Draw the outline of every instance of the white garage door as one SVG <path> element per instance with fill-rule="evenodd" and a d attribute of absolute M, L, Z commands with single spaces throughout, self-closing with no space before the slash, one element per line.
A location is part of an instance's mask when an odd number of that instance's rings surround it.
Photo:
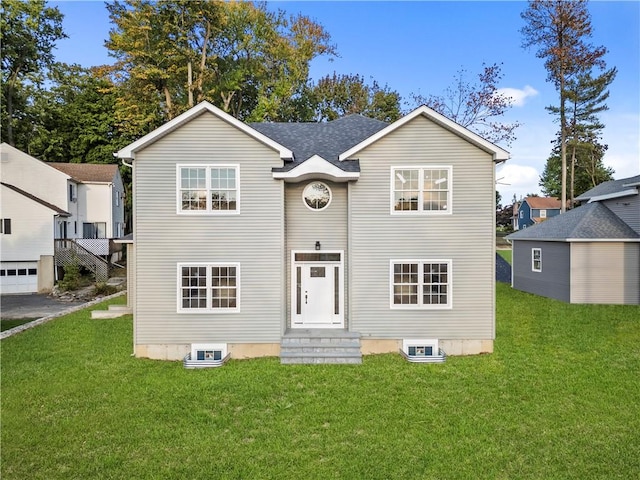
<path fill-rule="evenodd" d="M 23 293 L 30 293 L 37 292 L 38 279 L 37 262 L 3 262 L 0 267 L 0 290 L 2 294 Z"/>

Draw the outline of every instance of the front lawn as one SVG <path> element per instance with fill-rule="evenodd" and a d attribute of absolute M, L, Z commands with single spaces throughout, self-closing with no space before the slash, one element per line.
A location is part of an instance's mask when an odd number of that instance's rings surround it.
<path fill-rule="evenodd" d="M 469 357 L 449 357 L 444 365 L 409 364 L 395 354 L 365 357 L 361 366 L 282 366 L 276 358 L 230 362 L 221 369 L 185 370 L 180 363 L 131 358 L 132 317 L 113 320 L 91 320 L 89 311 L 77 312 L 2 341 L 2 424 L 1 475 L 3 479 L 189 478 L 362 479 L 431 478 L 438 479 L 635 478 L 640 470 L 640 314 L 639 307 L 570 305 L 512 290 L 508 285 L 497 284 L 497 337 L 494 354 Z"/>
<path fill-rule="evenodd" d="M 499 249 L 495 251 L 510 264 L 512 263 L 512 250 L 510 249 Z"/>
<path fill-rule="evenodd" d="M 32 321 L 36 320 L 36 318 L 21 318 L 19 319 L 0 319 L 0 331 L 8 330 Z"/>

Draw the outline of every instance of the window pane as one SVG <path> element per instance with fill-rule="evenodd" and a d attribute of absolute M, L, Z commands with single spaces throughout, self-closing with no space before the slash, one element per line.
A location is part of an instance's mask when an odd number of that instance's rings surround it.
<path fill-rule="evenodd" d="M 212 299 L 212 308 L 235 308 L 237 304 L 236 302 L 237 288 L 236 267 L 222 266 L 218 267 L 212 267 L 211 271 Z"/>
<path fill-rule="evenodd" d="M 181 274 L 182 308 L 187 309 L 191 309 L 206 308 L 206 267 L 181 267 Z"/>

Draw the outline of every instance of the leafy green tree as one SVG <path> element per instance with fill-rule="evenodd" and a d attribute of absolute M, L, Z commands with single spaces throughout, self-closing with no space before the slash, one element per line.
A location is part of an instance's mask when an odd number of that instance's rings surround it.
<path fill-rule="evenodd" d="M 51 71 L 49 89 L 41 93 L 35 100 L 34 106 L 41 114 L 29 142 L 29 151 L 39 159 L 47 161 L 86 163 L 116 163 L 112 153 L 134 139 L 129 139 L 119 131 L 114 115 L 117 97 L 114 87 L 108 78 L 101 74 L 102 68 L 85 69 L 77 65 L 55 64 Z"/>
<path fill-rule="evenodd" d="M 360 114 L 388 122 L 396 121 L 401 115 L 400 104 L 401 96 L 395 91 L 390 90 L 387 86 L 381 88 L 375 80 L 371 85 L 367 84 L 360 75 L 339 75 L 335 74 L 322 78 L 312 87 L 309 94 L 315 113 L 314 117 L 315 121 L 333 120 L 349 114 Z"/>
<path fill-rule="evenodd" d="M 418 94 L 412 94 L 412 99 L 415 105 L 426 105 L 464 127 L 468 128 L 493 143 L 510 145 L 515 139 L 515 130 L 521 125 L 517 122 L 511 123 L 505 123 L 498 120 L 513 104 L 513 99 L 506 95 L 499 92 L 498 84 L 502 77 L 501 67 L 498 63 L 491 65 L 483 65 L 483 71 L 478 74 L 478 81 L 474 84 L 467 79 L 467 71 L 463 69 L 458 72 L 454 78 L 454 84 L 446 89 L 444 95 L 433 95 L 425 96 Z"/>
<path fill-rule="evenodd" d="M 605 69 L 604 57 L 607 48 L 594 46 L 587 42 L 592 33 L 591 20 L 586 0 L 565 1 L 559 0 L 532 0 L 521 16 L 527 24 L 521 29 L 524 48 L 537 47 L 536 57 L 544 59 L 549 81 L 554 84 L 559 94 L 559 103 L 557 108 L 560 124 L 561 196 L 561 211 L 565 211 L 567 201 L 567 142 L 570 130 L 567 114 L 568 84 L 579 75 L 588 73 L 595 67 Z"/>
<path fill-rule="evenodd" d="M 55 7 L 47 7 L 44 0 L 3 0 L 1 5 L 0 24 L 0 43 L 2 47 L 2 137 L 8 143 L 26 151 L 25 143 L 31 133 L 30 125 L 34 112 L 29 111 L 29 105 L 45 78 L 45 74 L 53 63 L 53 51 L 56 41 L 66 37 L 62 28 L 62 13 Z"/>
<path fill-rule="evenodd" d="M 286 17 L 283 12 L 270 12 L 264 4 L 245 2 L 219 2 L 193 1 L 153 2 L 149 0 L 119 0 L 107 5 L 113 25 L 107 47 L 117 60 L 112 76 L 114 82 L 122 87 L 118 110 L 121 121 L 137 128 L 155 127 L 159 121 L 168 120 L 201 100 L 208 100 L 240 119 L 252 121 L 296 119 L 306 86 L 310 61 L 318 55 L 334 55 L 334 47 L 329 44 L 329 35 L 320 25 L 303 16 Z"/>

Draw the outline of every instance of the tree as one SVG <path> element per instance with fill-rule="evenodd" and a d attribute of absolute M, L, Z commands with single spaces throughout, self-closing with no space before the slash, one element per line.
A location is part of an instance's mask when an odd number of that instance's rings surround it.
<path fill-rule="evenodd" d="M 53 63 L 53 49 L 57 40 L 66 37 L 62 28 L 62 13 L 55 7 L 45 7 L 45 0 L 30 0 L 26 2 L 18 0 L 3 0 L 0 18 L 0 42 L 2 46 L 2 136 L 10 144 L 26 150 L 23 143 L 30 134 L 30 123 L 28 107 L 33 98 L 34 92 L 44 80 L 47 71 Z"/>
<path fill-rule="evenodd" d="M 387 86 L 381 88 L 375 80 L 371 85 L 366 84 L 363 77 L 356 75 L 339 75 L 334 72 L 333 76 L 328 75 L 322 78 L 312 87 L 310 92 L 311 102 L 315 111 L 314 120 L 319 121 L 333 120 L 349 114 L 361 114 L 369 117 L 388 122 L 392 122 L 401 117 L 400 104 L 400 95 L 395 91 L 390 90 Z"/>
<path fill-rule="evenodd" d="M 494 143 L 503 143 L 509 146 L 515 138 L 515 130 L 519 127 L 520 123 L 504 123 L 497 121 L 513 103 L 513 99 L 499 92 L 497 85 L 502 77 L 501 68 L 499 64 L 483 65 L 483 71 L 479 74 L 477 83 L 470 83 L 467 79 L 467 71 L 463 69 L 458 72 L 454 78 L 454 85 L 446 89 L 444 95 L 438 96 L 432 95 L 425 97 L 419 94 L 411 94 L 416 105 L 424 104 L 454 121 L 460 125 L 474 131 L 481 136 Z"/>
<path fill-rule="evenodd" d="M 597 185 L 605 181 L 613 179 L 613 169 L 607 167 L 603 164 L 602 159 L 607 148 L 607 145 L 602 145 L 595 141 L 580 143 L 576 145 L 575 151 L 577 167 L 575 171 L 574 188 L 574 195 L 578 196 Z M 561 163 L 559 139 L 554 149 L 547 161 L 539 182 L 540 187 L 545 195 L 560 198 L 562 193 L 561 176 L 562 161 Z"/>
<path fill-rule="evenodd" d="M 270 12 L 264 4 L 245 2 L 210 2 L 202 0 L 190 2 L 153 2 L 149 0 L 119 0 L 107 5 L 113 26 L 106 46 L 118 60 L 112 75 L 113 82 L 122 87 L 119 111 L 123 113 L 122 121 L 142 127 L 148 124 L 152 128 L 182 112 L 197 102 L 207 100 L 242 120 L 255 121 L 296 119 L 308 78 L 309 62 L 318 55 L 334 55 L 334 47 L 329 44 L 330 37 L 323 27 L 303 16 L 286 17 L 283 12 Z"/>
<path fill-rule="evenodd" d="M 537 45 L 536 57 L 544 59 L 548 75 L 548 81 L 553 82 L 559 94 L 559 104 L 557 108 L 560 125 L 561 192 L 561 212 L 566 210 L 567 190 L 566 186 L 567 164 L 566 153 L 569 130 L 566 108 L 568 96 L 567 85 L 579 75 L 590 72 L 593 67 L 605 68 L 603 57 L 607 50 L 603 47 L 595 47 L 586 41 L 591 35 L 591 23 L 585 0 L 568 1 L 558 0 L 532 0 L 521 15 L 527 24 L 520 30 L 523 36 L 522 46 L 526 49 Z"/>
<path fill-rule="evenodd" d="M 53 65 L 50 76 L 50 85 L 48 90 L 43 92 L 34 100 L 34 108 L 41 112 L 39 119 L 33 126 L 33 133 L 28 143 L 30 154 L 45 161 L 84 163 L 117 163 L 112 154 L 134 139 L 126 137 L 119 131 L 114 114 L 116 106 L 116 91 L 109 79 L 103 75 L 104 68 L 85 69 L 77 65 L 58 64 Z"/>
<path fill-rule="evenodd" d="M 598 113 L 609 109 L 605 102 L 609 95 L 607 88 L 615 78 L 618 71 L 614 68 L 595 78 L 589 73 L 579 75 L 568 83 L 567 88 L 568 112 L 568 126 L 567 145 L 570 153 L 569 184 L 570 206 L 574 205 L 575 191 L 575 171 L 577 167 L 584 167 L 587 171 L 591 170 L 592 181 L 597 172 L 589 166 L 594 167 L 594 157 L 600 161 L 607 147 L 599 144 L 601 132 L 604 127 L 598 117 Z M 579 150 L 583 152 L 582 161 L 579 166 L 577 153 Z"/>

